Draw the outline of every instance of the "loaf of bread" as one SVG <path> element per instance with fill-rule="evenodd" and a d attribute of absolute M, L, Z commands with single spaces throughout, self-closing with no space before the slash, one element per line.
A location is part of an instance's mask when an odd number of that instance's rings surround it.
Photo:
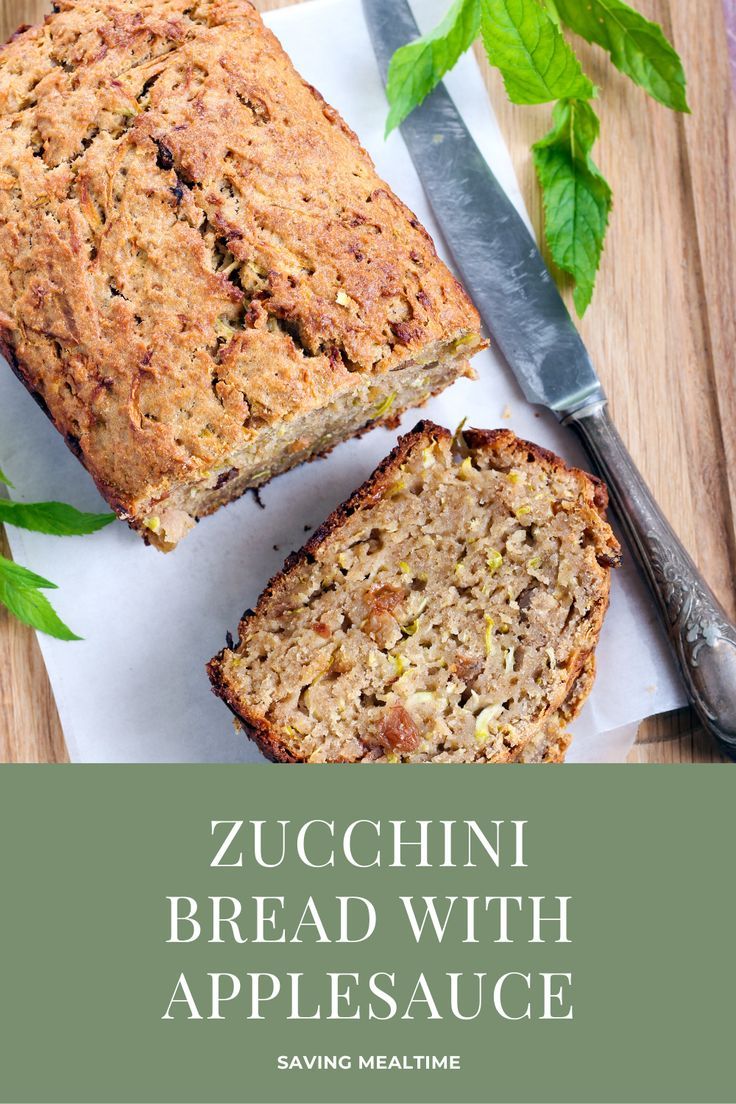
<path fill-rule="evenodd" d="M 301 551 L 293 554 L 241 622 L 239 643 L 226 648 L 208 664 L 213 686 L 268 757 L 285 762 L 402 762 L 473 763 L 561 761 L 568 745 L 566 726 L 582 705 L 593 683 L 593 655 L 609 599 L 610 567 L 618 563 L 620 548 L 605 518 L 606 490 L 600 482 L 506 430 L 456 433 L 423 421 L 407 436 L 358 491 L 332 514 Z"/>
<path fill-rule="evenodd" d="M 373 164 L 339 114 L 299 77 L 281 47 L 246 0 L 59 0 L 43 25 L 22 30 L 0 52 L 0 349 L 88 469 L 112 507 L 156 546 L 169 550 L 199 517 L 288 468 L 379 422 L 387 422 L 470 371 L 467 356 L 482 346 L 477 314 L 417 220 L 377 175 Z"/>

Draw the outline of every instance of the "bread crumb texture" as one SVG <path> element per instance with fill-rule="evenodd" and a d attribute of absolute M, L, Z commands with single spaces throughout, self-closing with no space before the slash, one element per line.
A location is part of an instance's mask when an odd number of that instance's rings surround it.
<path fill-rule="evenodd" d="M 568 744 L 566 728 L 592 687 L 594 652 L 608 602 L 611 566 L 618 563 L 620 549 L 605 517 L 606 495 L 602 484 L 507 430 L 451 433 L 430 423 L 421 423 L 347 502 L 338 508 L 302 550 L 292 555 L 240 626 L 240 643 L 217 656 L 209 666 L 213 685 L 269 757 L 292 762 L 434 763 L 560 762 Z"/>
<path fill-rule="evenodd" d="M 279 44 L 246 0 L 60 0 L 42 25 L 20 31 L 0 52 L 0 347 L 93 475 L 109 502 L 155 543 L 170 547 L 200 514 L 376 421 L 386 421 L 468 371 L 466 356 L 482 345 L 477 314 L 417 220 L 376 174 L 372 162 L 340 115 L 297 75 Z"/>

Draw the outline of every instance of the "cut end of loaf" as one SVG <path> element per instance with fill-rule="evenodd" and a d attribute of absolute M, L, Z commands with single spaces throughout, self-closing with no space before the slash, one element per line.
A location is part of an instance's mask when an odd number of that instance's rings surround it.
<path fill-rule="evenodd" d="M 618 562 L 619 547 L 604 517 L 605 491 L 599 482 L 507 431 L 471 430 L 455 436 L 431 423 L 420 423 L 347 502 L 337 509 L 301 551 L 292 555 L 240 627 L 240 642 L 212 659 L 208 669 L 215 689 L 270 758 L 290 762 L 435 763 L 552 762 L 565 758 L 567 722 L 579 709 L 592 684 L 593 656 L 608 600 L 610 567 Z"/>
<path fill-rule="evenodd" d="M 380 425 L 395 426 L 405 410 L 424 405 L 430 398 L 463 376 L 473 378 L 474 373 L 466 357 L 484 346 L 478 334 L 466 331 L 458 338 L 437 350 L 428 358 L 413 358 L 389 373 L 351 378 L 349 386 L 327 404 L 283 420 L 266 422 L 250 432 L 244 432 L 242 444 L 211 467 L 194 473 L 191 479 L 167 489 L 165 493 L 138 507 L 131 515 L 133 527 L 141 529 L 147 542 L 164 551 L 171 551 L 199 519 L 243 495 L 247 490 L 260 487 L 279 474 L 303 462 L 322 457 L 340 443 Z"/>

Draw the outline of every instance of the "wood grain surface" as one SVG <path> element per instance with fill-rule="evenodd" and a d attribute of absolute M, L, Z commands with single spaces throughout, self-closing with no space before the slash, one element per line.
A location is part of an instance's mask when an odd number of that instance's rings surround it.
<path fill-rule="evenodd" d="M 736 109 L 730 75 L 722 0 L 637 0 L 636 7 L 663 26 L 684 59 L 692 115 L 680 117 L 653 102 L 611 66 L 605 54 L 578 41 L 587 72 L 600 88 L 601 137 L 595 158 L 614 189 L 615 208 L 596 294 L 581 329 L 608 392 L 617 425 L 670 520 L 731 615 L 736 614 L 736 376 L 733 365 L 736 342 Z M 0 610 L 0 761 L 62 762 L 68 754 L 35 636 Z M 518 108 L 508 104 L 498 75 L 490 71 L 479 51 L 489 90 L 535 227 L 541 227 L 540 201 L 528 148 L 549 126 L 549 106 Z M 688 709 L 646 721 L 630 757 L 631 762 L 721 762 Z M 22 24 L 35 22 L 51 6 L 43 0 L 0 0 L 0 41 Z M 261 11 L 283 6 L 290 0 L 255 0 Z"/>

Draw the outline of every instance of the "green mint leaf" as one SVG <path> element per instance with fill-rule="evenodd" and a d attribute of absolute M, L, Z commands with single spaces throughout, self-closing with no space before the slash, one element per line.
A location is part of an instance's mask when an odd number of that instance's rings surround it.
<path fill-rule="evenodd" d="M 4 577 L 10 580 L 14 586 L 25 587 L 29 589 L 58 589 L 55 584 L 8 559 L 0 555 L 0 577 Z"/>
<path fill-rule="evenodd" d="M 108 525 L 115 519 L 115 515 L 110 513 L 100 514 L 84 513 L 67 504 L 56 502 L 48 502 L 24 504 L 0 498 L 0 522 L 35 531 L 58 536 L 68 536 L 90 534 Z"/>
<path fill-rule="evenodd" d="M 442 22 L 432 31 L 396 51 L 389 66 L 386 91 L 390 106 L 386 127 L 387 135 L 405 119 L 415 107 L 420 104 L 471 45 L 478 33 L 480 22 L 480 0 L 455 0 Z"/>
<path fill-rule="evenodd" d="M 51 583 L 15 564 L 4 557 L 0 557 L 0 602 L 17 618 L 24 623 L 59 639 L 69 641 L 80 639 L 61 621 L 48 600 L 36 587 L 54 587 Z M 39 580 L 35 584 L 29 580 Z"/>
<path fill-rule="evenodd" d="M 560 99 L 588 99 L 595 95 L 595 88 L 583 72 L 579 62 L 554 20 L 537 0 L 481 0 L 481 33 L 489 62 L 500 70 L 510 101 L 520 104 L 534 104 Z"/>
<path fill-rule="evenodd" d="M 658 24 L 650 21 L 620 0 L 555 0 L 556 7 L 563 22 L 572 30 L 588 41 L 596 44 L 608 51 L 615 66 L 662 104 L 677 111 L 689 112 L 686 96 L 686 80 L 680 58 Z"/>
<path fill-rule="evenodd" d="M 534 163 L 542 187 L 545 217 L 545 235 L 553 258 L 558 267 L 571 275 L 575 281 L 574 302 L 578 315 L 582 317 L 591 300 L 604 243 L 612 200 L 610 188 L 590 157 L 590 152 L 598 135 L 599 119 L 588 102 L 573 100 L 559 102 L 554 109 L 552 130 L 533 146 Z"/>
<path fill-rule="evenodd" d="M 11 482 L 0 468 L 0 483 L 1 483 L 12 488 L 14 486 Z"/>

